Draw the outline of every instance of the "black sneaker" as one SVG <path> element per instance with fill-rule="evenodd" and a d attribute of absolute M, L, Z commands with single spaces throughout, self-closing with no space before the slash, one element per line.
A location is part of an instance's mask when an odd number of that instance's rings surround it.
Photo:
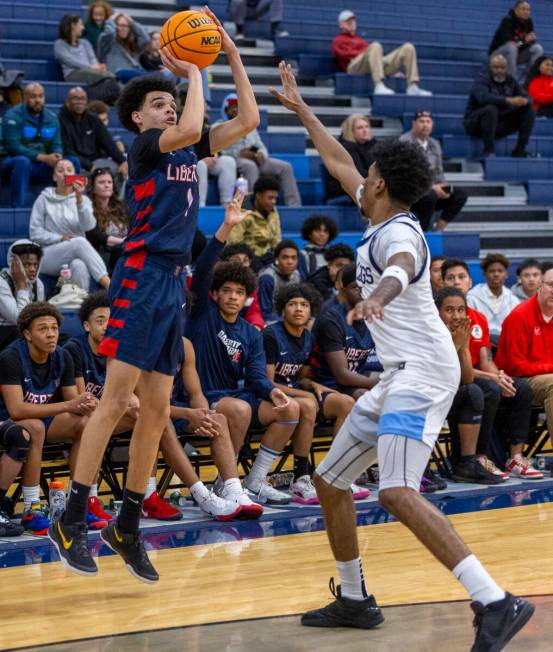
<path fill-rule="evenodd" d="M 142 536 L 140 533 L 136 534 L 123 533 L 119 531 L 116 523 L 112 521 L 105 527 L 101 531 L 100 535 L 102 539 L 111 549 L 122 557 L 130 573 L 140 580 L 147 583 L 156 583 L 159 579 L 159 575 L 151 563 L 145 550 Z"/>
<path fill-rule="evenodd" d="M 336 600 L 328 605 L 319 609 L 307 612 L 301 616 L 301 625 L 315 627 L 349 627 L 365 629 L 371 629 L 384 622 L 384 617 L 377 605 L 373 594 L 361 602 L 342 597 L 339 585 L 335 590 L 334 578 L 330 578 L 329 588 Z"/>
<path fill-rule="evenodd" d="M 0 537 L 14 537 L 22 535 L 24 531 L 24 528 L 10 520 L 9 516 L 4 510 L 0 509 Z"/>
<path fill-rule="evenodd" d="M 429 467 L 428 465 L 425 471 L 424 475 L 428 480 L 436 486 L 438 490 L 443 490 L 447 489 L 447 481 Z"/>
<path fill-rule="evenodd" d="M 473 623 L 476 630 L 476 637 L 470 652 L 500 652 L 506 645 L 529 620 L 534 613 L 535 607 L 532 603 L 507 593 L 504 599 L 491 603 L 485 607 L 479 602 L 470 603 L 475 616 Z"/>
<path fill-rule="evenodd" d="M 51 523 L 48 529 L 48 535 L 54 546 L 57 550 L 61 560 L 68 569 L 78 574 L 88 576 L 97 574 L 98 570 L 88 548 L 88 528 L 86 523 L 77 523 L 70 525 L 66 525 L 62 523 L 63 515 Z"/>
<path fill-rule="evenodd" d="M 453 478 L 456 482 L 493 485 L 502 484 L 503 482 L 502 478 L 487 471 L 478 461 L 475 457 L 474 458 L 462 459 L 458 462 L 454 469 Z"/>

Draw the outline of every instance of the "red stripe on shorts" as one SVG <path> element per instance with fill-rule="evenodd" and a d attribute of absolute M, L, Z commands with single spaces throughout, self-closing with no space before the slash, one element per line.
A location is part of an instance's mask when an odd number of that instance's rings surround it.
<path fill-rule="evenodd" d="M 129 237 L 135 235 L 139 233 L 149 232 L 151 229 L 151 225 L 149 224 L 144 224 L 146 225 L 138 226 L 134 227 L 129 233 Z"/>
<path fill-rule="evenodd" d="M 145 243 L 144 239 L 140 239 L 142 240 L 131 242 L 129 242 L 125 243 L 125 247 L 124 248 L 126 252 L 132 251 L 132 250 L 143 247 Z"/>
<path fill-rule="evenodd" d="M 108 321 L 108 327 L 119 328 L 123 328 L 125 325 L 125 321 L 121 319 L 116 319 L 110 318 Z"/>
<path fill-rule="evenodd" d="M 140 252 L 136 252 L 128 256 L 125 263 L 125 267 L 130 267 L 139 270 L 143 268 L 145 261 L 147 257 L 147 251 L 142 251 Z"/>
<path fill-rule="evenodd" d="M 118 298 L 113 301 L 113 305 L 114 307 L 125 308 L 129 308 L 130 306 L 130 300 L 126 299 L 120 299 Z"/>
<path fill-rule="evenodd" d="M 121 287 L 129 289 L 135 289 L 138 285 L 137 281 L 132 279 L 124 278 L 121 283 Z"/>
<path fill-rule="evenodd" d="M 155 179 L 152 178 L 144 183 L 137 185 L 133 186 L 133 189 L 135 200 L 140 200 L 154 195 L 155 191 Z"/>
<path fill-rule="evenodd" d="M 112 357 L 116 356 L 119 344 L 119 341 L 114 338 L 104 338 L 101 343 L 98 349 L 98 353 L 105 356 Z"/>
<path fill-rule="evenodd" d="M 153 210 L 153 207 L 154 206 L 150 205 L 146 207 L 146 209 L 138 211 L 136 215 L 136 220 L 140 220 L 147 215 L 151 214 Z"/>

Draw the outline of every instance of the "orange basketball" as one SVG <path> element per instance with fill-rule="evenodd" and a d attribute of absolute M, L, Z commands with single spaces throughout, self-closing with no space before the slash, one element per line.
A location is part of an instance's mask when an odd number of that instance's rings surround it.
<path fill-rule="evenodd" d="M 221 35 L 214 21 L 205 13 L 197 11 L 183 11 L 174 15 L 166 21 L 161 30 L 160 43 L 162 47 L 166 47 L 176 58 L 196 64 L 201 69 L 213 63 L 221 49 Z"/>

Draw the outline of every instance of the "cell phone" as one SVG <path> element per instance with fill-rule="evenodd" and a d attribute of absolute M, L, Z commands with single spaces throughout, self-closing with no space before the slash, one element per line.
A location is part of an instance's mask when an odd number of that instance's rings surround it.
<path fill-rule="evenodd" d="M 78 182 L 82 184 L 82 185 L 86 185 L 87 179 L 87 177 L 83 175 L 66 175 L 65 178 L 65 185 L 67 186 L 71 186 L 76 182 Z"/>

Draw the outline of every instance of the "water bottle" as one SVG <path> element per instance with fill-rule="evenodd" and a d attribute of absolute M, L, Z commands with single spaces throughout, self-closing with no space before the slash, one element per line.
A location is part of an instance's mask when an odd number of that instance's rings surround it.
<path fill-rule="evenodd" d="M 187 500 L 186 496 L 182 495 L 177 489 L 170 494 L 169 502 L 177 508 L 181 508 L 187 505 Z"/>
<path fill-rule="evenodd" d="M 235 189 L 237 190 L 241 190 L 245 195 L 246 193 L 247 195 L 249 186 L 248 181 L 243 175 L 241 172 L 235 183 Z"/>
<path fill-rule="evenodd" d="M 50 483 L 49 494 L 49 499 L 50 519 L 52 520 L 59 517 L 65 509 L 66 503 L 66 497 L 64 483 L 59 480 L 55 480 Z"/>
<path fill-rule="evenodd" d="M 71 283 L 72 277 L 72 272 L 68 264 L 64 264 L 61 268 L 60 273 L 61 280 L 61 284 L 64 284 Z"/>

